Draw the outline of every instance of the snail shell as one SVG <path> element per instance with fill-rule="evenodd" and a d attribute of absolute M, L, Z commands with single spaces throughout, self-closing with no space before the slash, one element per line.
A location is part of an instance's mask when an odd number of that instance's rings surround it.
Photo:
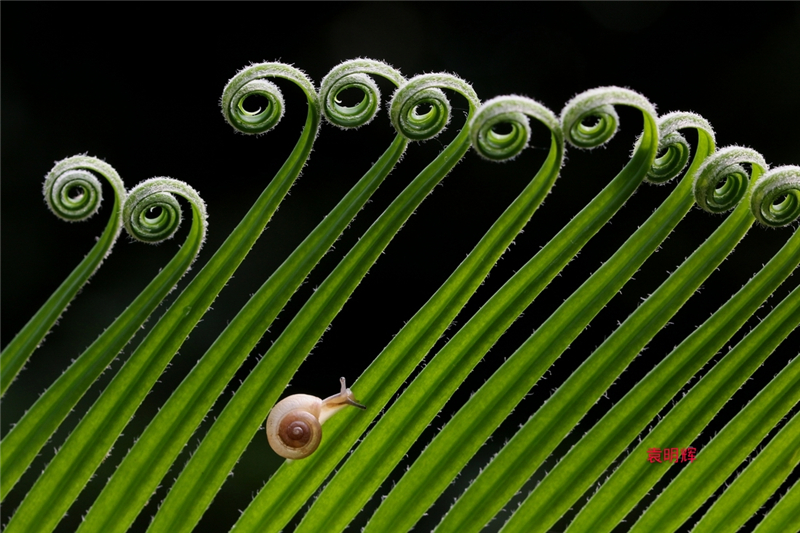
<path fill-rule="evenodd" d="M 267 419 L 266 430 L 269 444 L 277 454 L 288 459 L 301 459 L 307 457 L 316 450 L 320 443 L 322 436 L 322 424 L 329 418 L 344 407 L 351 405 L 363 409 L 367 408 L 355 400 L 351 391 L 346 387 L 345 379 L 341 377 L 341 391 L 337 394 L 324 399 L 304 394 L 291 395 L 281 401 L 274 406 Z"/>

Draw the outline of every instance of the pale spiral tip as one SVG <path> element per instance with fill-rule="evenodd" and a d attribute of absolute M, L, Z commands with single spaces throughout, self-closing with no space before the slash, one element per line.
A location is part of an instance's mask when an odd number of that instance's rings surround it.
<path fill-rule="evenodd" d="M 691 148 L 688 142 L 678 131 L 687 128 L 694 128 L 704 133 L 713 145 L 715 141 L 714 131 L 710 124 L 700 115 L 689 112 L 671 112 L 659 117 L 658 121 L 659 133 L 659 142 L 658 151 L 661 155 L 656 158 L 651 168 L 648 172 L 645 181 L 656 184 L 664 184 L 681 173 L 688 163 Z"/>
<path fill-rule="evenodd" d="M 224 88 L 220 103 L 224 117 L 235 130 L 247 134 L 261 134 L 267 132 L 279 123 L 284 113 L 284 99 L 281 91 L 275 84 L 267 79 L 274 77 L 287 79 L 294 82 L 305 92 L 310 104 L 319 110 L 317 95 L 312 82 L 303 72 L 293 66 L 281 63 L 260 63 L 247 66 L 231 78 Z M 258 97 L 262 103 L 247 102 Z"/>
<path fill-rule="evenodd" d="M 103 197 L 102 186 L 95 174 L 102 175 L 110 184 L 121 204 L 124 200 L 126 195 L 124 186 L 119 175 L 111 165 L 97 158 L 85 155 L 78 155 L 67 158 L 56 163 L 53 168 L 46 176 L 43 187 L 43 193 L 47 206 L 55 215 L 64 220 L 71 221 L 79 221 L 87 219 L 97 213 L 102 203 Z"/>
<path fill-rule="evenodd" d="M 370 123 L 376 115 L 380 107 L 381 95 L 379 88 L 369 74 L 382 76 L 398 86 L 402 85 L 406 81 L 398 70 L 383 62 L 369 59 L 359 58 L 341 63 L 332 69 L 323 79 L 320 86 L 319 97 L 322 107 L 322 113 L 327 122 L 342 129 L 356 128 Z M 340 102 L 339 97 L 342 92 L 353 89 L 358 90 L 363 94 L 362 100 L 354 106 L 345 106 Z"/>
<path fill-rule="evenodd" d="M 390 104 L 390 114 L 393 125 L 400 134 L 412 141 L 419 141 L 433 139 L 445 129 L 451 117 L 451 104 L 441 89 L 450 89 L 460 93 L 468 100 L 471 113 L 481 104 L 477 95 L 467 82 L 451 74 L 443 73 L 417 75 L 410 79 L 395 91 Z M 420 106 L 428 108 L 420 111 Z"/>
<path fill-rule="evenodd" d="M 505 161 L 513 159 L 523 151 L 528 143 L 531 134 L 529 116 L 534 118 L 545 124 L 557 138 L 557 142 L 564 144 L 558 119 L 551 111 L 534 100 L 523 96 L 508 95 L 493 98 L 483 103 L 476 112 L 470 124 L 470 134 L 473 148 L 483 158 L 493 161 Z M 511 128 L 507 133 L 499 133 L 494 129 L 501 124 Z"/>
<path fill-rule="evenodd" d="M 693 188 L 695 199 L 699 207 L 711 213 L 719 213 L 733 209 L 746 194 L 751 177 L 742 165 L 749 163 L 752 167 L 751 176 L 757 180 L 769 167 L 762 155 L 754 150 L 745 147 L 731 146 L 718 151 L 706 159 L 698 171 L 694 181 Z"/>
<path fill-rule="evenodd" d="M 663 184 L 669 181 L 678 175 L 686 166 L 688 162 L 691 149 L 687 140 L 680 133 L 672 132 L 659 137 L 658 153 L 662 155 L 657 156 L 647 173 L 645 181 L 655 184 Z"/>
<path fill-rule="evenodd" d="M 711 124 L 703 117 L 696 113 L 684 111 L 677 111 L 661 115 L 658 120 L 659 132 L 663 136 L 684 129 L 692 128 L 703 131 L 706 134 L 715 142 L 715 133 Z"/>
<path fill-rule="evenodd" d="M 190 186 L 182 181 L 163 177 L 158 177 L 143 181 L 131 189 L 123 209 L 123 222 L 128 233 L 134 238 L 143 242 L 156 244 L 173 237 L 180 225 L 182 218 L 182 210 L 174 194 L 179 194 L 189 201 L 200 220 L 204 238 L 208 217 L 205 204 L 196 191 Z"/>
<path fill-rule="evenodd" d="M 754 185 L 751 197 L 751 209 L 757 221 L 768 227 L 779 227 L 787 225 L 800 218 L 800 167 L 791 165 L 778 167 L 770 170 Z"/>
<path fill-rule="evenodd" d="M 615 134 L 618 128 L 619 117 L 613 106 L 618 104 L 631 106 L 637 108 L 655 118 L 657 116 L 654 105 L 640 94 L 628 89 L 610 86 L 591 89 L 575 96 L 566 104 L 561 114 L 561 123 L 566 141 L 576 147 L 587 149 L 595 148 L 608 142 Z M 586 124 L 592 118 L 592 123 Z"/>

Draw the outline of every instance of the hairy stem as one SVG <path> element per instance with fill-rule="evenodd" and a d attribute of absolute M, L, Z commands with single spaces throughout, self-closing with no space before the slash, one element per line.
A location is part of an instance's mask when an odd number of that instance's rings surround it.
<path fill-rule="evenodd" d="M 102 200 L 102 185 L 90 171 L 100 174 L 111 184 L 114 192 L 114 203 L 111 216 L 104 231 L 88 254 L 0 354 L 0 395 L 4 394 L 22 368 L 78 292 L 99 267 L 109 254 L 122 228 L 122 209 L 126 196 L 125 187 L 117 172 L 108 164 L 94 157 L 82 156 L 73 156 L 57 163 L 45 179 L 44 195 L 50 210 L 60 218 L 70 221 L 84 220 L 96 213 Z"/>

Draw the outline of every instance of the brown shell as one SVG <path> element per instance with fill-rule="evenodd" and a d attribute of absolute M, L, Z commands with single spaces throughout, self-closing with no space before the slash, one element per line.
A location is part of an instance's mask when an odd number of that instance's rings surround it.
<path fill-rule="evenodd" d="M 301 459 L 307 457 L 316 450 L 320 443 L 322 435 L 322 428 L 318 420 L 320 399 L 311 397 L 302 397 L 306 395 L 297 395 L 286 399 L 275 406 L 268 417 L 266 430 L 269 444 L 277 454 L 288 459 Z M 307 401 L 299 401 L 301 397 Z"/>
<path fill-rule="evenodd" d="M 277 454 L 288 459 L 301 459 L 307 457 L 317 449 L 321 441 L 322 435 L 322 424 L 341 409 L 351 406 L 366 409 L 366 407 L 357 402 L 353 396 L 352 391 L 346 387 L 345 377 L 340 378 L 341 389 L 339 393 L 322 400 L 316 397 L 304 394 L 297 394 L 286 397 L 275 405 L 267 418 L 266 429 L 269 444 Z"/>

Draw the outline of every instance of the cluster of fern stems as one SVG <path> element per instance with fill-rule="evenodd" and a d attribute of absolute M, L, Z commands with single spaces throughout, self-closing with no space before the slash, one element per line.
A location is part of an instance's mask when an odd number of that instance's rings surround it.
<path fill-rule="evenodd" d="M 169 397 L 130 450 L 113 450 L 124 457 L 80 523 L 80 533 L 128 531 L 161 484 L 171 485 L 147 531 L 173 533 L 194 530 L 236 464 L 255 434 L 268 454 L 263 423 L 295 373 L 403 225 L 470 149 L 492 162 L 513 159 L 527 147 L 533 128 L 547 128 L 550 142 L 537 173 L 436 292 L 403 326 L 349 387 L 368 410 L 345 409 L 325 423 L 322 444 L 310 457 L 283 463 L 229 527 L 235 532 L 343 531 L 368 504 L 490 349 L 643 183 L 675 183 L 657 210 L 522 343 L 447 422 L 375 509 L 364 528 L 369 532 L 404 532 L 413 528 L 562 354 L 663 243 L 694 205 L 711 213 L 730 212 L 716 230 L 590 354 L 516 432 L 440 519 L 435 532 L 481 531 L 488 526 L 506 532 L 606 532 L 623 525 L 633 531 L 731 531 L 756 523 L 758 533 L 800 531 L 800 488 L 795 480 L 800 454 L 800 359 L 781 362 L 782 370 L 703 448 L 692 444 L 733 395 L 800 324 L 800 287 L 791 292 L 745 335 L 736 335 L 800 263 L 800 233 L 789 227 L 785 245 L 730 299 L 686 337 L 564 453 L 534 488 L 526 486 L 603 395 L 729 255 L 754 224 L 780 228 L 800 218 L 800 166 L 770 167 L 760 152 L 739 146 L 717 147 L 713 127 L 697 113 L 676 112 L 660 115 L 645 97 L 627 88 L 601 87 L 578 94 L 557 114 L 531 98 L 509 95 L 482 101 L 466 81 L 445 72 L 406 77 L 385 62 L 357 58 L 334 67 L 318 86 L 296 67 L 277 62 L 247 65 L 222 90 L 223 117 L 240 133 L 260 135 L 278 125 L 286 106 L 278 84 L 293 83 L 305 93 L 308 117 L 296 146 L 243 219 L 135 347 L 15 509 L 3 508 L 4 532 L 53 532 L 91 479 L 160 376 L 252 248 L 308 161 L 323 121 L 340 128 L 359 128 L 371 122 L 383 107 L 377 76 L 396 87 L 385 107 L 397 135 L 387 150 L 250 298 Z M 4 396 L 20 371 L 36 366 L 35 349 L 110 252 L 123 230 L 134 239 L 158 243 L 173 236 L 182 220 L 181 201 L 190 204 L 190 227 L 179 251 L 143 291 L 27 410 L 0 442 L 0 496 L 4 501 L 74 408 L 190 268 L 204 245 L 208 219 L 205 202 L 189 184 L 169 178 L 151 178 L 128 190 L 110 163 L 80 154 L 57 163 L 45 178 L 44 193 L 50 211 L 67 220 L 82 220 L 99 211 L 105 180 L 114 192 L 110 219 L 93 248 L 26 326 L 2 350 L 0 385 Z M 618 105 L 639 111 L 643 125 L 626 166 L 462 325 L 450 326 L 554 187 L 564 165 L 566 149 L 592 149 L 610 141 L 619 127 Z M 295 314 L 224 407 L 186 464 L 175 462 L 226 387 L 303 282 L 414 143 L 436 137 L 450 123 L 452 108 L 445 91 L 455 93 L 468 118 L 455 137 L 396 197 Z M 354 89 L 364 95 L 357 105 L 345 106 L 339 96 Z M 693 148 L 682 134 L 688 129 L 698 138 Z M 722 358 L 718 354 L 734 338 L 740 339 Z"/>

